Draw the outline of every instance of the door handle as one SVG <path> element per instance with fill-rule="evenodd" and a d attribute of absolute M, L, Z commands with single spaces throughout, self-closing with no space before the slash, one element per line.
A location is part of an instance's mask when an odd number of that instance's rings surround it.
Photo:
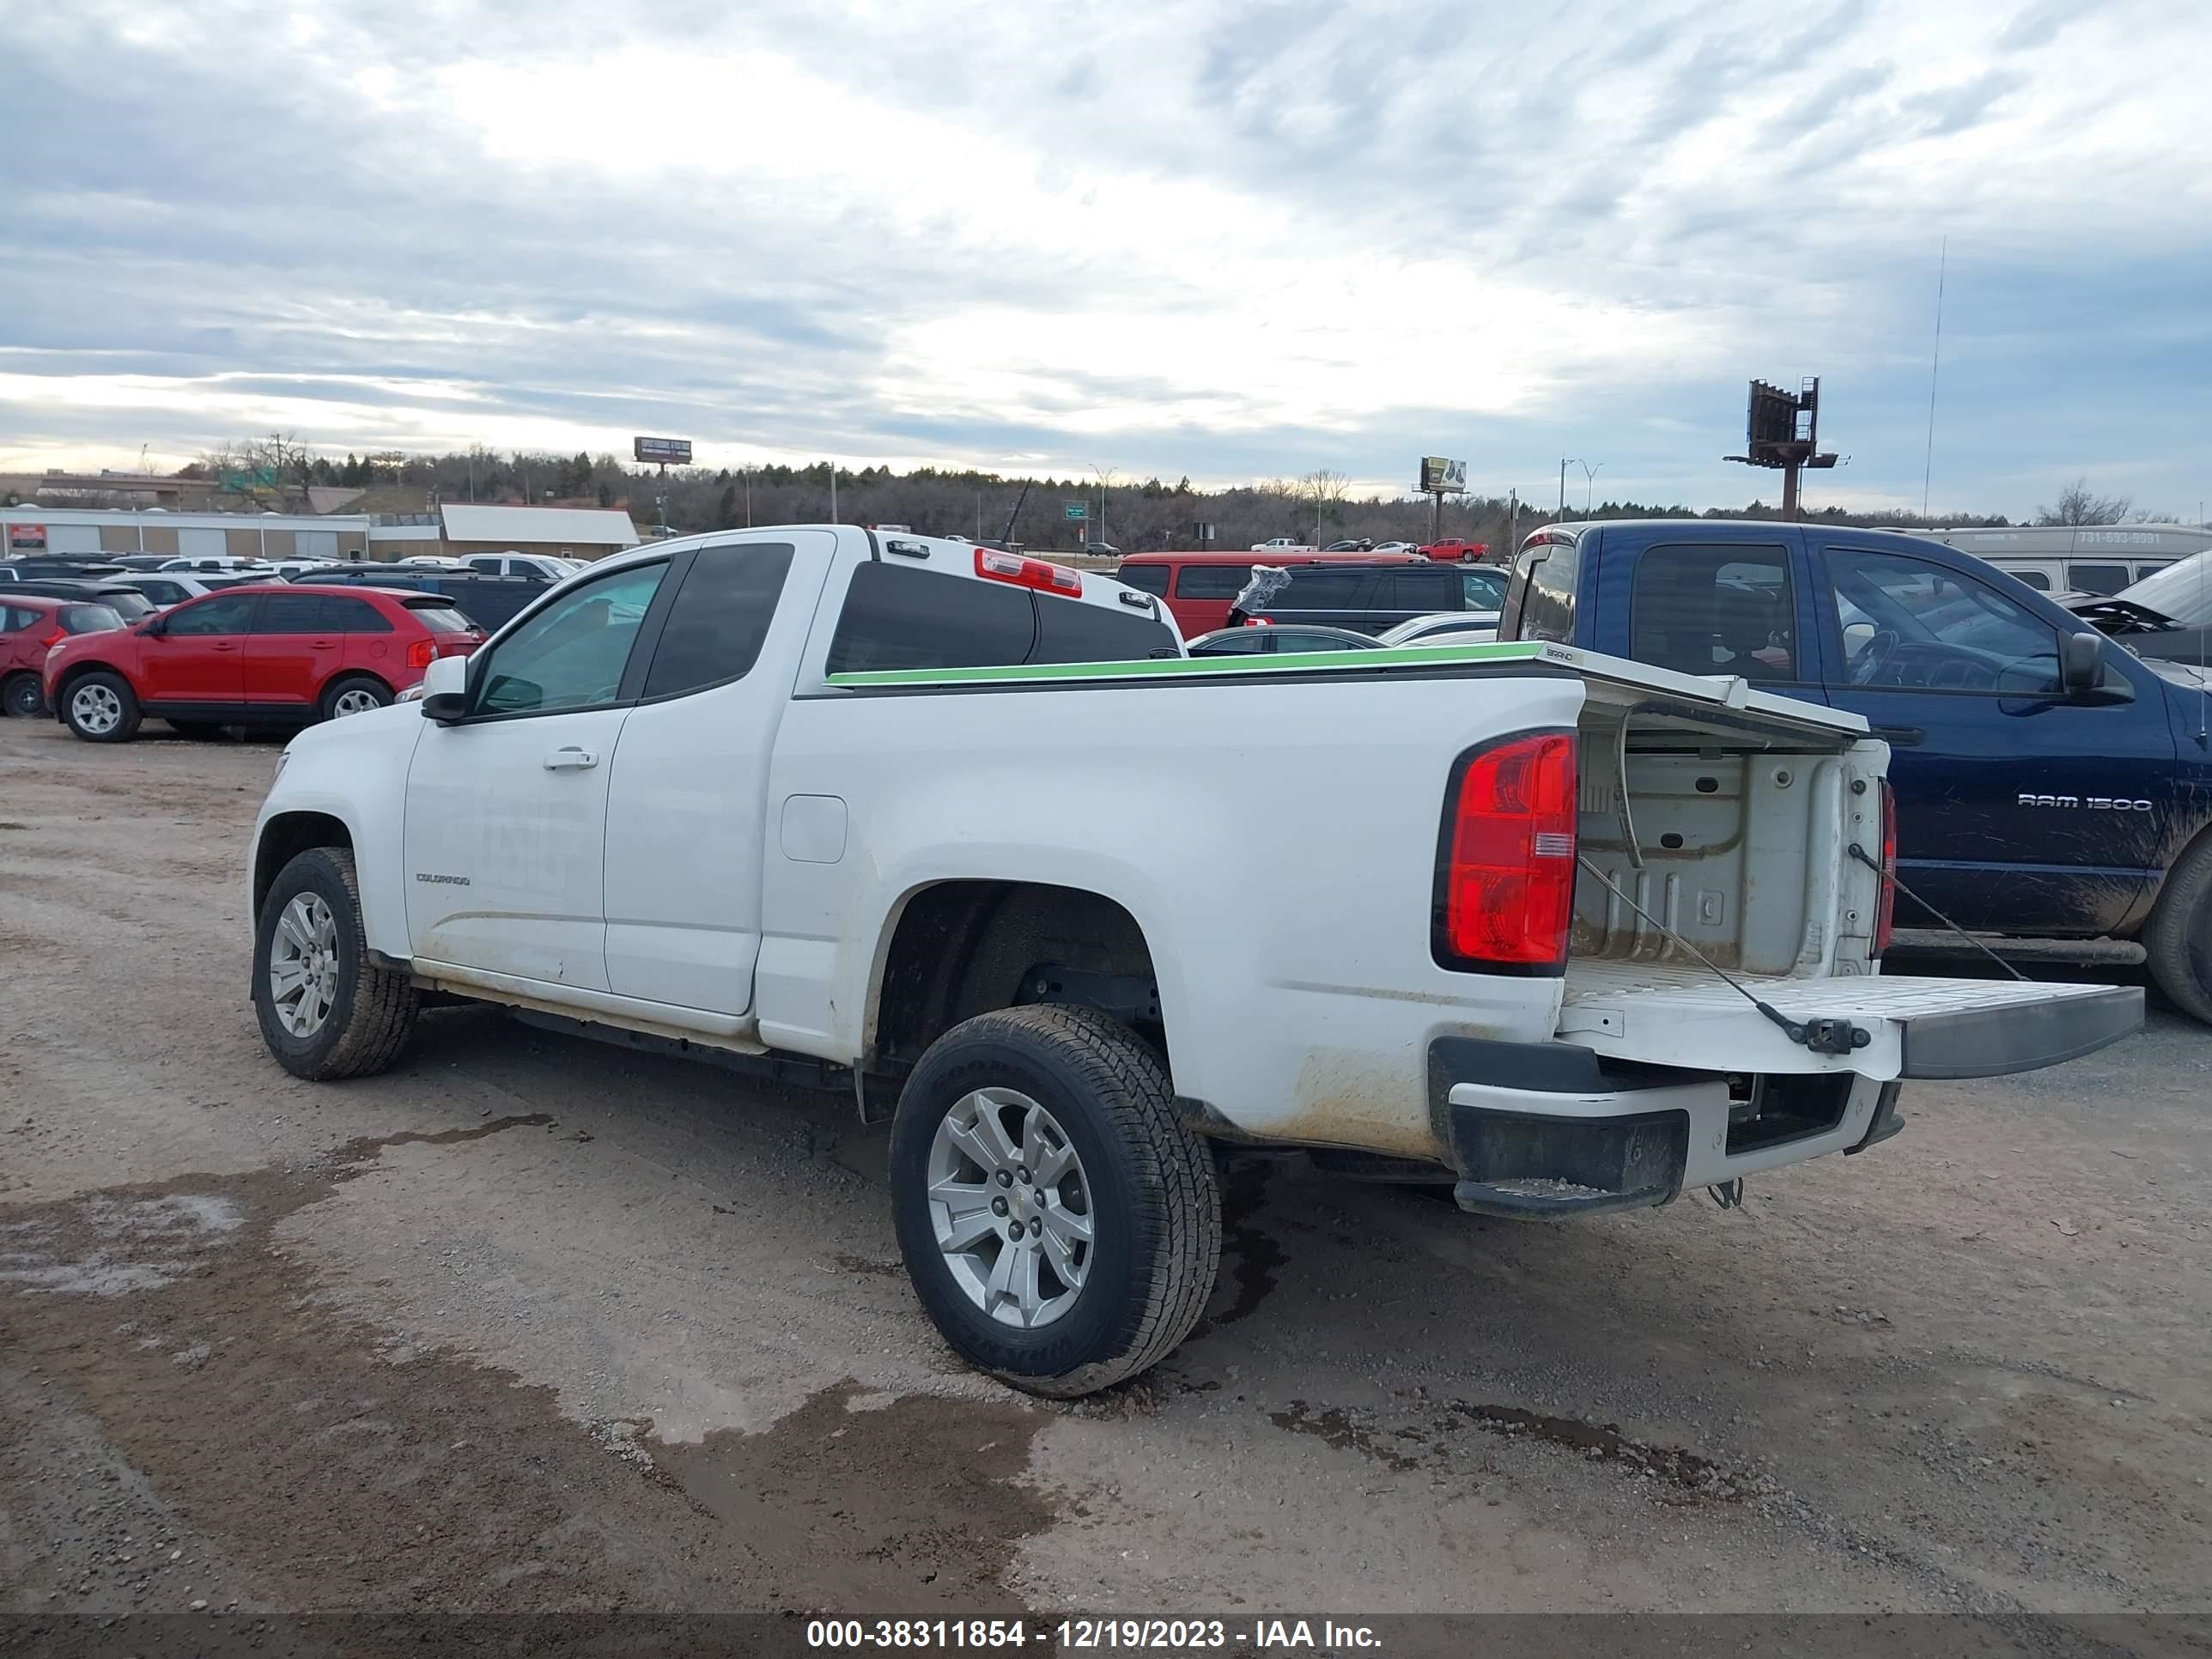
<path fill-rule="evenodd" d="M 1923 728 L 1914 726 L 1875 726 L 1871 728 L 1871 734 L 1895 746 L 1916 746 L 1924 742 L 1926 734 Z"/>
<path fill-rule="evenodd" d="M 596 752 L 573 746 L 568 746 L 547 754 L 543 763 L 545 769 L 581 769 L 597 767 L 599 757 Z"/>
<path fill-rule="evenodd" d="M 236 643 L 218 641 L 211 644 L 210 650 L 222 653 L 236 652 L 240 647 Z"/>

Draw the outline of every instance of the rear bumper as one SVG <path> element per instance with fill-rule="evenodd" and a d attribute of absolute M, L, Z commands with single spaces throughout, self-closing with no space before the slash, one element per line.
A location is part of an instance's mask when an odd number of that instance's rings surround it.
<path fill-rule="evenodd" d="M 2143 993 L 2140 988 L 2111 988 L 2092 995 L 2074 997 L 2063 1002 L 2035 1003 L 1916 1017 L 1905 1025 L 1902 1039 L 1900 1077 L 1923 1079 L 1955 1079 L 2010 1074 L 2061 1063 L 2099 1050 L 2140 1029 L 2143 1020 Z"/>
<path fill-rule="evenodd" d="M 1858 1152 L 1898 1132 L 1897 1084 L 1856 1075 L 1837 1081 L 1828 1112 L 1765 1138 L 1743 1137 L 1731 1152 L 1731 1118 L 1744 1107 L 1723 1076 L 1604 1064 L 1591 1049 L 1565 1042 L 1511 1043 L 1454 1037 L 1437 1040 L 1429 1049 L 1431 1108 L 1457 1179 L 1454 1198 L 1470 1212 L 1528 1218 L 1553 1218 L 1665 1204 L 1687 1188 L 1711 1185 L 1831 1152 Z"/>

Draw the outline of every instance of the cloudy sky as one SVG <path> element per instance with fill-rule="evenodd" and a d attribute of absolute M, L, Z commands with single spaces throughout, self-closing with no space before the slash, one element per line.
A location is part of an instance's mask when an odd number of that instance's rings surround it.
<path fill-rule="evenodd" d="M 619 9 L 574 0 L 362 0 L 294 7 L 224 0 L 0 0 L 0 467 L 177 463 L 227 439 L 281 429 L 320 448 L 619 449 L 638 431 L 692 436 L 702 461 L 820 459 L 1238 481 L 1329 467 L 1396 490 L 1422 452 L 1467 457 L 1474 487 L 1553 500 L 1563 454 L 1600 465 L 1595 492 L 1704 504 L 1774 495 L 1773 480 L 1718 459 L 1741 447 L 1745 380 L 1824 376 L 1823 440 L 1850 459 L 1808 499 L 1918 505 L 1922 494 L 1939 246 L 1948 245 L 1932 505 L 2021 514 L 2075 477 L 2190 519 L 2212 491 L 2212 9 L 2172 0 L 1495 4 L 1146 0 L 1061 5 L 935 0 L 670 0 Z"/>

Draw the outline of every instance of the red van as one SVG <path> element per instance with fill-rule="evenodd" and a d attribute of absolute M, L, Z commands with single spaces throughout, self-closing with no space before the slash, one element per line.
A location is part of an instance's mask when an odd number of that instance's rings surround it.
<path fill-rule="evenodd" d="M 1218 551 L 1164 551 L 1127 556 L 1115 574 L 1119 581 L 1162 599 L 1186 641 L 1226 626 L 1231 605 L 1249 580 L 1255 564 L 1290 567 L 1347 560 L 1367 564 L 1423 562 L 1417 553 L 1331 552 L 1309 550 L 1274 554 Z"/>
<path fill-rule="evenodd" d="M 440 656 L 469 654 L 484 634 L 444 595 L 362 586 L 257 583 L 225 589 L 173 607 L 128 629 L 76 636 L 54 648 L 44 665 L 47 702 L 79 738 L 114 743 L 133 737 L 144 716 L 159 718 L 187 734 L 229 725 L 281 727 L 351 714 L 388 705 Z"/>

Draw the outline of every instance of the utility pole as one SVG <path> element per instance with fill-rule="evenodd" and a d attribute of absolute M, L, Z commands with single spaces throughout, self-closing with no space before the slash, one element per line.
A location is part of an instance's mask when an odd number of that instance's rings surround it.
<path fill-rule="evenodd" d="M 1511 488 L 1510 494 L 1510 507 L 1509 527 L 1505 552 L 1507 561 L 1510 562 L 1517 550 L 1517 529 L 1518 510 L 1517 485 Z"/>
<path fill-rule="evenodd" d="M 752 507 L 750 494 L 750 477 L 749 466 L 741 466 L 741 473 L 744 478 L 745 510 L 745 525 L 748 529 L 752 527 Z"/>
<path fill-rule="evenodd" d="M 1559 502 L 1558 514 L 1559 520 L 1564 520 L 1565 510 L 1565 494 L 1567 466 L 1580 464 L 1572 458 L 1562 458 L 1559 465 Z"/>
<path fill-rule="evenodd" d="M 833 524 L 838 521 L 837 493 L 837 468 L 834 461 L 830 464 L 830 518 Z"/>

